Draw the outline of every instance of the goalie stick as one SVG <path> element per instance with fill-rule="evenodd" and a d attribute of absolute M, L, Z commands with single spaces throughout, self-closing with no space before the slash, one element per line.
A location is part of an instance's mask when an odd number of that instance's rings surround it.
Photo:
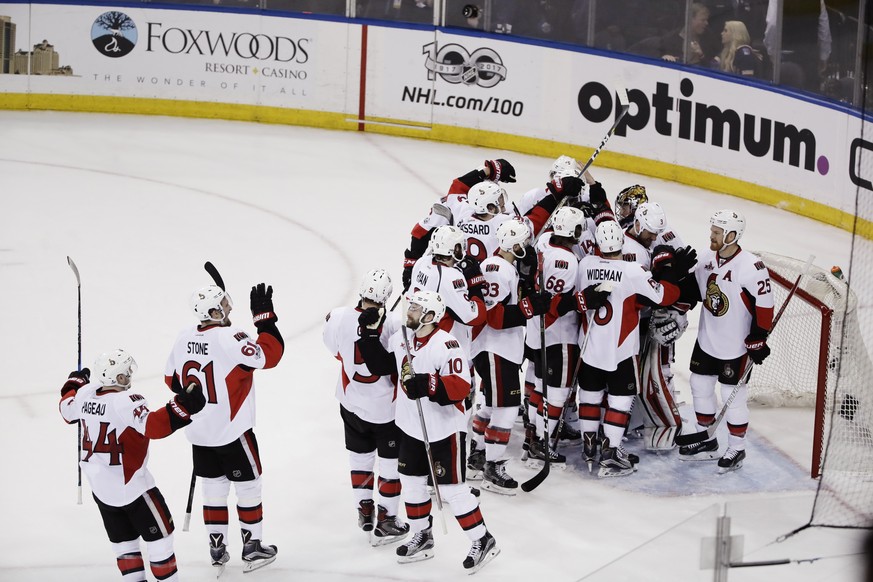
<path fill-rule="evenodd" d="M 685 446 L 709 440 L 715 437 L 716 430 L 725 416 L 728 409 L 738 393 L 741 387 L 746 385 L 750 376 L 755 363 L 750 363 L 739 382 L 732 390 L 712 424 L 708 426 L 705 430 L 683 435 L 677 435 L 675 441 L 678 446 Z M 798 288 L 801 281 L 808 272 L 816 256 L 810 255 L 802 273 L 796 279 L 787 296 L 773 320 L 770 331 L 772 333 L 790 301 Z"/>
<path fill-rule="evenodd" d="M 75 276 L 77 284 L 77 322 L 78 326 L 77 341 L 77 352 L 78 356 L 77 363 L 77 370 L 81 371 L 82 367 L 82 319 L 81 296 L 81 284 L 80 275 L 77 267 L 71 257 L 67 256 L 67 260 L 68 264 Z M 77 504 L 82 505 L 82 474 L 80 462 L 81 457 L 82 435 L 82 420 L 77 423 L 78 428 L 77 449 L 77 469 L 78 473 L 77 480 Z"/>
<path fill-rule="evenodd" d="M 547 478 L 550 472 L 550 441 L 551 437 L 548 433 L 548 407 L 547 384 L 546 380 L 547 372 L 545 333 L 545 317 L 540 315 L 541 363 L 541 367 L 543 402 L 543 441 L 544 463 L 543 468 L 535 475 L 521 485 L 521 489 L 526 492 L 531 492 Z M 619 104 L 619 112 L 614 122 L 577 176 L 581 178 L 594 162 L 629 110 L 629 99 L 626 89 L 620 87 L 616 92 Z M 567 202 L 566 196 L 557 205 L 548 217 L 534 243 L 534 249 L 539 239 L 548 228 L 553 220 L 555 215 Z M 539 284 L 541 290 L 545 290 L 543 266 L 539 266 Z"/>

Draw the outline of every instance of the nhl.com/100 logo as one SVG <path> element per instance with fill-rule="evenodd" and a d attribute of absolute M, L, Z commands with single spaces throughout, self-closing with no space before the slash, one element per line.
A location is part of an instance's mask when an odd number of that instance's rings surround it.
<path fill-rule="evenodd" d="M 484 47 L 477 49 L 471 53 L 463 46 L 456 44 L 446 44 L 438 49 L 435 42 L 423 46 L 423 54 L 428 55 L 424 65 L 428 71 L 428 79 L 432 81 L 438 75 L 444 80 L 453 84 L 477 85 L 484 88 L 493 87 L 506 78 L 507 70 L 498 53 L 492 49 Z"/>
<path fill-rule="evenodd" d="M 91 38 L 94 46 L 103 55 L 112 58 L 118 58 L 129 54 L 135 47 L 138 37 L 137 28 L 133 20 L 123 12 L 111 11 L 102 14 L 95 20 L 91 28 Z"/>

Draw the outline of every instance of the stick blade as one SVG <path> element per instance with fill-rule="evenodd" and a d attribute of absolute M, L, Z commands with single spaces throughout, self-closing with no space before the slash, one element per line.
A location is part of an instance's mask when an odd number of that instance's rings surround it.
<path fill-rule="evenodd" d="M 622 86 L 618 86 L 614 88 L 618 99 L 619 109 L 626 109 L 630 107 L 629 96 L 627 90 Z"/>
<path fill-rule="evenodd" d="M 530 492 L 537 488 L 548 476 L 550 471 L 550 463 L 545 461 L 543 468 L 529 480 L 521 484 L 521 489 L 525 492 Z"/>
<path fill-rule="evenodd" d="M 675 438 L 675 443 L 679 446 L 687 446 L 709 440 L 710 437 L 707 431 L 700 431 L 694 433 L 678 435 Z"/>
<path fill-rule="evenodd" d="M 80 276 L 79 271 L 75 263 L 70 256 L 67 256 L 67 261 L 77 280 L 77 285 L 81 286 L 80 280 Z"/>
<path fill-rule="evenodd" d="M 205 261 L 204 268 L 207 272 L 212 278 L 216 285 L 220 287 L 223 291 L 226 290 L 223 279 L 214 265 L 209 261 Z"/>

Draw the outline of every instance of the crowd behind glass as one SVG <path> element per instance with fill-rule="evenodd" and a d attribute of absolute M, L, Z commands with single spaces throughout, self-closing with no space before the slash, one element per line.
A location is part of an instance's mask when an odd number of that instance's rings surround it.
<path fill-rule="evenodd" d="M 709 69 L 728 75 L 737 75 L 805 91 L 835 101 L 862 107 L 867 93 L 861 82 L 870 74 L 871 30 L 863 0 L 146 0 L 152 3 L 203 4 L 269 11 L 339 16 L 461 28 L 590 47 Z M 873 104 L 873 98 L 867 96 L 866 108 Z"/>

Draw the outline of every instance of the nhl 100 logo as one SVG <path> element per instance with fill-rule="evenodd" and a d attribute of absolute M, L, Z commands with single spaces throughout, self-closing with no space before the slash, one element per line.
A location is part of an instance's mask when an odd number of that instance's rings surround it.
<path fill-rule="evenodd" d="M 138 37 L 137 28 L 133 20 L 127 15 L 118 11 L 110 11 L 102 14 L 95 20 L 91 28 L 91 37 L 94 47 L 103 55 L 112 58 L 120 58 L 130 53 L 135 47 Z"/>
<path fill-rule="evenodd" d="M 453 43 L 444 45 L 438 49 L 436 42 L 423 45 L 422 53 L 428 56 L 424 64 L 428 71 L 428 79 L 432 81 L 438 75 L 444 80 L 453 84 L 477 85 L 484 88 L 489 88 L 493 87 L 506 78 L 507 70 L 497 52 L 492 49 L 485 47 L 479 48 L 471 53 L 464 47 Z"/>

